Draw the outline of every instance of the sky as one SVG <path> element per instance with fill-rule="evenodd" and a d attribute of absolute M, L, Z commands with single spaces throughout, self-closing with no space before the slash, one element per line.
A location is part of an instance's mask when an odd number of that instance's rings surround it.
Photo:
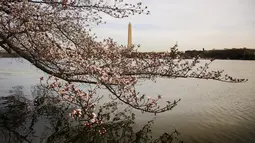
<path fill-rule="evenodd" d="M 245 47 L 255 49 L 255 0 L 142 0 L 143 4 L 147 6 L 151 13 L 150 15 L 137 15 L 122 19 L 118 19 L 105 15 L 102 18 L 108 23 L 102 24 L 92 29 L 100 39 L 110 37 L 120 44 L 127 45 L 128 22 L 132 23 L 133 44 L 140 44 L 141 46 L 140 51 L 166 51 L 178 41 L 179 49 L 180 51 L 189 50 L 202 50 L 203 48 L 207 50 L 213 49 L 236 48 L 241 48 Z M 126 0 L 127 3 L 140 2 L 141 0 Z"/>

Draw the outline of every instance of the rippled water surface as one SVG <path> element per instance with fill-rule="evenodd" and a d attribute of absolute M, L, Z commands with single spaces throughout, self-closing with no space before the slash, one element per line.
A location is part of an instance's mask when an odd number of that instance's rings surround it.
<path fill-rule="evenodd" d="M 241 78 L 247 78 L 250 80 L 245 83 L 227 83 L 209 80 L 185 79 L 157 79 L 156 83 L 149 81 L 141 82 L 138 89 L 149 96 L 154 96 L 158 94 L 162 95 L 164 100 L 173 100 L 181 98 L 181 101 L 172 111 L 157 115 L 156 121 L 153 127 L 153 135 L 157 136 L 164 132 L 170 132 L 175 127 L 181 134 L 180 138 L 186 142 L 199 143 L 255 143 L 255 61 L 249 61 L 219 60 L 214 62 L 211 66 L 212 69 L 223 69 L 230 75 Z M 38 70 L 25 61 L 20 62 L 20 60 L 10 59 L 0 59 L 0 96 L 7 95 L 12 86 L 21 85 L 25 87 L 27 95 L 30 91 L 30 86 L 39 82 L 39 77 L 45 74 Z M 138 114 L 137 116 L 138 124 L 153 118 L 151 114 Z"/>

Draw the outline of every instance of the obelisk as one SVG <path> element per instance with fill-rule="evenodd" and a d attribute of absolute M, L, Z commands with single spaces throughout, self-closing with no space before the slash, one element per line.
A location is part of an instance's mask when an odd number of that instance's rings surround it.
<path fill-rule="evenodd" d="M 128 48 L 130 48 L 132 44 L 132 26 L 130 22 L 128 25 Z"/>

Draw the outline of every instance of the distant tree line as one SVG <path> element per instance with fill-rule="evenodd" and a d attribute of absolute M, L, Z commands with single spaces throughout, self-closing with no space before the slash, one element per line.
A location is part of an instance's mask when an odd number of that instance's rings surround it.
<path fill-rule="evenodd" d="M 20 57 L 17 53 L 13 52 L 7 52 L 4 50 L 0 50 L 0 58 L 3 57 Z"/>
<path fill-rule="evenodd" d="M 178 54 L 182 56 L 187 59 L 189 59 L 198 56 L 203 59 L 207 59 L 211 58 L 216 59 L 224 59 L 243 60 L 255 60 L 255 49 L 240 48 L 238 49 L 234 48 L 232 49 L 220 49 L 214 50 L 216 49 L 210 50 L 188 50 L 184 52 L 178 51 Z M 170 53 L 160 52 L 133 52 L 126 56 L 128 57 L 131 58 L 137 57 L 135 58 L 144 58 L 152 56 L 153 57 L 159 57 L 163 58 L 164 57 L 169 56 Z M 14 52 L 7 52 L 3 50 L 0 50 L 0 57 L 19 57 L 19 55 Z"/>
<path fill-rule="evenodd" d="M 238 49 L 232 48 L 234 49 L 220 49 L 214 50 L 216 49 L 210 50 L 188 50 L 184 52 L 178 51 L 177 50 L 178 54 L 179 55 L 186 59 L 190 59 L 198 56 L 199 58 L 206 59 L 224 59 L 243 60 L 255 60 L 255 49 L 240 48 Z M 133 58 L 144 58 L 151 57 L 164 58 L 170 56 L 171 53 L 161 52 L 132 52 L 131 54 L 126 57 Z"/>
<path fill-rule="evenodd" d="M 189 50 L 185 51 L 184 56 L 186 58 L 191 58 L 197 56 L 201 57 L 199 58 L 203 58 L 207 59 L 209 58 L 220 59 L 227 59 L 244 60 L 255 60 L 255 49 L 240 48 L 238 49 L 232 48 L 234 49 L 228 49 L 210 50 Z"/>

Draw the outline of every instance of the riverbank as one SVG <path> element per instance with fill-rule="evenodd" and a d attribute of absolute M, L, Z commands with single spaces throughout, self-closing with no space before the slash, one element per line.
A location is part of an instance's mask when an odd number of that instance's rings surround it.
<path fill-rule="evenodd" d="M 0 51 L 0 58 L 14 58 L 21 57 L 19 55 L 15 53 L 11 53 L 11 54 L 4 51 Z"/>
<path fill-rule="evenodd" d="M 183 53 L 185 58 L 191 58 L 198 55 L 200 58 L 204 59 L 208 59 L 212 58 L 214 59 L 231 60 L 255 60 L 255 49 L 239 48 L 240 49 L 233 48 L 231 49 L 226 49 L 208 50 L 189 50 L 184 52 L 186 53 Z"/>
<path fill-rule="evenodd" d="M 216 49 L 210 50 L 189 50 L 182 52 L 184 51 L 178 51 L 178 55 L 180 55 L 185 59 L 191 59 L 197 56 L 201 59 L 210 59 L 229 60 L 255 60 L 255 49 L 240 48 L 236 49 L 237 48 L 234 48 L 230 49 L 220 49 L 214 50 Z M 168 57 L 170 56 L 174 58 L 175 55 L 169 54 L 171 53 L 159 52 L 134 52 L 127 56 L 130 58 L 139 58 L 154 57 L 161 58 Z"/>
<path fill-rule="evenodd" d="M 207 50 L 189 50 L 182 52 L 184 51 L 178 51 L 179 53 L 177 54 L 181 55 L 186 59 L 191 59 L 194 57 L 198 56 L 202 59 L 211 59 L 230 60 L 255 60 L 255 49 L 240 48 L 238 49 L 233 48 L 231 49 L 227 49 Z M 129 58 L 140 58 L 153 57 L 157 57 L 161 58 L 170 56 L 169 53 L 161 52 L 133 52 L 129 55 L 126 56 Z M 0 58 L 15 58 L 20 57 L 19 55 L 15 53 L 11 53 L 11 54 L 4 51 L 0 51 Z"/>
<path fill-rule="evenodd" d="M 20 58 L 20 56 L 19 55 L 7 54 L 0 54 L 0 58 Z"/>

